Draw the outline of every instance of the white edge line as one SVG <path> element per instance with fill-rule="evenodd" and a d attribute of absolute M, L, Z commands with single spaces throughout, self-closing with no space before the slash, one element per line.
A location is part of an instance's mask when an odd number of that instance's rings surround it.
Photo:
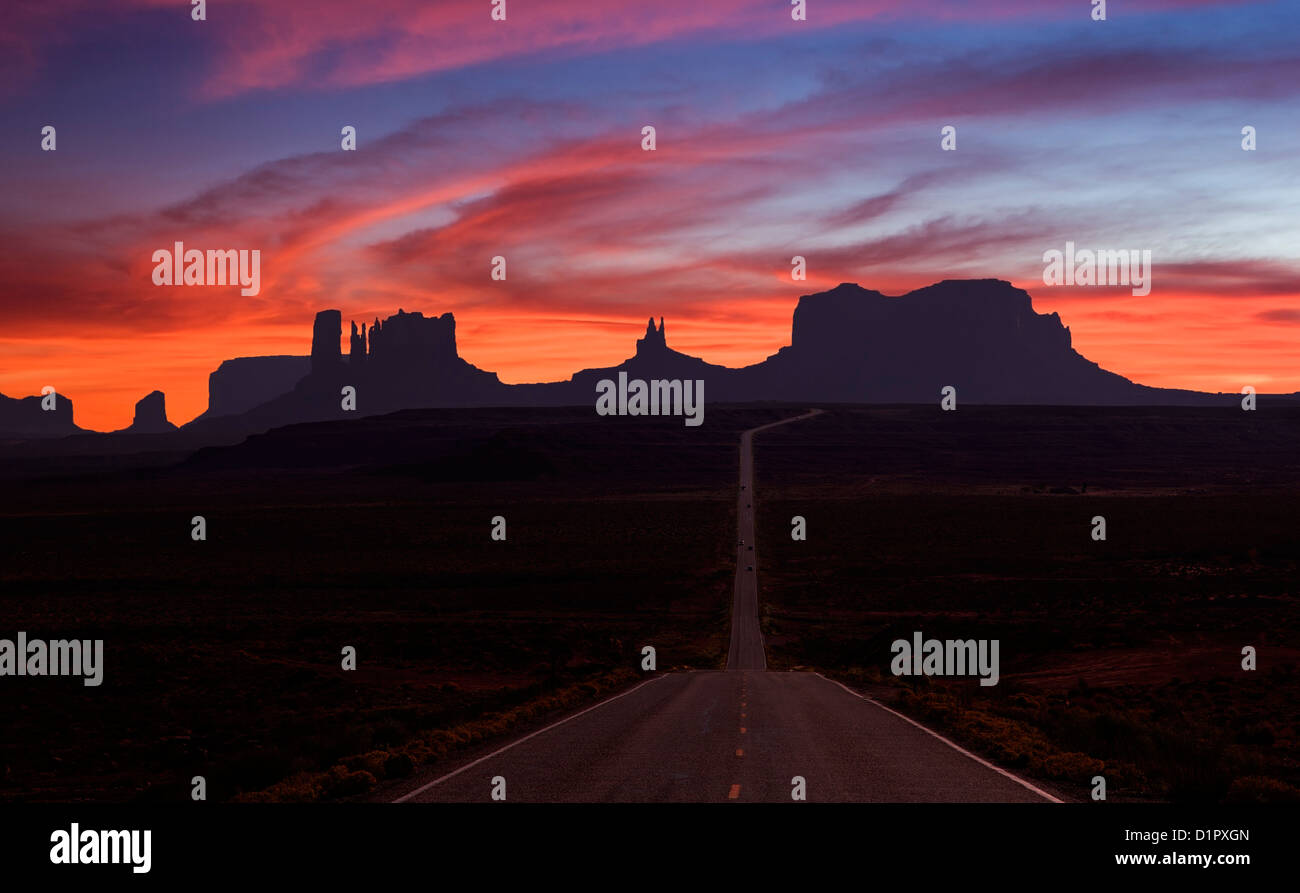
<path fill-rule="evenodd" d="M 507 744 L 502 747 L 416 789 L 391 802 L 402 803 L 443 782 L 520 744 L 596 709 L 633 693 L 641 688 L 669 675 L 664 674 L 642 682 L 628 690 L 590 706 Z"/>
<path fill-rule="evenodd" d="M 838 686 L 847 692 L 902 719 L 932 736 L 962 754 L 982 765 L 1014 781 L 1029 790 L 1054 803 L 1065 802 L 1014 774 L 995 765 L 969 751 L 924 725 L 868 696 L 856 691 L 833 679 L 826 677 L 820 673 L 815 674 Z"/>
<path fill-rule="evenodd" d="M 642 682 L 628 690 L 591 706 L 555 722 L 541 729 L 535 731 L 512 742 L 449 773 L 429 782 L 422 786 L 392 801 L 394 803 L 400 803 L 405 802 L 425 791 L 479 764 L 491 759 L 512 748 L 548 731 L 621 698 L 629 695 L 643 687 L 661 679 L 668 674 L 665 674 Z M 771 427 L 819 414 L 822 410 L 816 409 L 802 416 L 784 420 L 765 426 L 745 432 L 750 434 L 767 427 Z M 764 648 L 763 660 L 764 662 L 764 670 L 766 670 L 766 657 Z M 969 754 L 966 755 L 978 760 L 979 758 Z M 1045 793 L 1042 795 L 1051 797 Z M 760 631 L 760 641 L 761 639 L 761 629 Z M 996 769 L 998 767 L 989 767 Z M 1000 772 L 1003 770 L 996 770 Z"/>

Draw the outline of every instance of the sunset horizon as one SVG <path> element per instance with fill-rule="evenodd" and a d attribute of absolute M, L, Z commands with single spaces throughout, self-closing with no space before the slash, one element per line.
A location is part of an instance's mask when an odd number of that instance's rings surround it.
<path fill-rule="evenodd" d="M 800 296 L 795 294 L 782 314 L 783 298 L 749 298 L 746 305 L 761 308 L 776 321 L 745 324 L 724 320 L 682 318 L 656 312 L 626 318 L 578 321 L 544 316 L 525 318 L 515 315 L 476 326 L 470 317 L 439 307 L 407 306 L 343 316 L 359 323 L 404 312 L 435 316 L 451 311 L 456 319 L 458 352 L 468 363 L 497 374 L 505 385 L 562 381 L 584 368 L 615 365 L 632 354 L 635 340 L 643 334 L 646 316 L 668 320 L 670 347 L 715 365 L 738 368 L 761 362 L 790 343 L 790 317 Z M 167 337 L 161 336 L 153 348 L 161 353 L 137 371 L 121 367 L 119 381 L 96 385 L 102 366 L 82 347 L 72 348 L 86 360 L 85 387 L 56 389 L 75 403 L 77 426 L 88 430 L 111 431 L 128 427 L 137 401 L 156 389 L 166 393 L 168 417 L 178 424 L 188 423 L 208 409 L 208 377 L 223 361 L 240 357 L 289 355 L 306 357 L 310 352 L 312 311 L 297 325 L 243 328 L 211 341 L 238 351 L 225 356 L 214 352 L 210 361 L 192 358 L 193 344 L 206 344 L 199 336 L 187 340 L 169 365 Z M 1162 369 L 1151 369 L 1143 356 L 1128 360 L 1138 372 L 1126 371 L 1122 348 L 1132 336 L 1121 332 L 1110 345 L 1104 339 L 1087 350 L 1088 333 L 1071 324 L 1068 312 L 1042 308 L 1030 285 L 1011 283 L 1029 293 L 1039 314 L 1058 312 L 1071 331 L 1075 350 L 1101 367 L 1145 386 L 1216 393 L 1238 393 L 1246 385 L 1264 393 L 1300 392 L 1300 373 L 1270 375 L 1256 361 L 1238 373 L 1226 361 L 1218 374 L 1202 361 L 1197 345 L 1180 344 L 1167 351 L 1171 363 Z M 15 398 L 37 394 L 55 378 L 34 376 L 28 389 L 20 387 L 0 392 Z M 519 339 L 537 339 L 539 328 L 554 338 L 536 347 L 530 358 L 521 358 L 516 349 Z M 119 346 L 126 355 L 136 356 L 144 342 L 133 340 Z M 1062 301 L 1087 313 L 1086 297 L 1079 302 Z M 113 353 L 98 354 L 111 366 Z M 1096 313 L 1104 327 L 1107 312 Z M 815 289 L 819 292 L 833 288 L 838 282 Z M 239 353 L 241 342 L 251 346 Z"/>
<path fill-rule="evenodd" d="M 359 321 L 407 310 L 456 315 L 462 357 L 509 383 L 550 381 L 624 358 L 646 315 L 668 319 L 674 348 L 726 367 L 757 363 L 787 344 L 796 298 L 849 281 L 893 296 L 949 278 L 1001 278 L 1029 292 L 1038 313 L 1059 313 L 1081 355 L 1142 385 L 1210 391 L 1300 392 L 1300 248 L 1277 218 L 1294 201 L 1300 128 L 1285 111 L 1300 79 L 1284 37 L 1300 17 L 1283 3 L 1150 2 L 1129 4 L 1098 22 L 1068 5 L 817 2 L 802 21 L 760 2 L 626 4 L 618 14 L 564 2 L 513 5 L 505 22 L 460 5 L 431 7 L 386 0 L 359 26 L 342 3 L 318 3 L 309 18 L 264 1 L 222 5 L 200 22 L 152 0 L 103 9 L 72 1 L 22 9 L 0 27 L 0 39 L 23 65 L 0 96 L 7 122 L 3 156 L 12 187 L 0 201 L 4 235 L 0 394 L 24 398 L 50 386 L 74 400 L 78 425 L 99 431 L 125 427 L 139 398 L 160 389 L 178 423 L 204 412 L 208 374 L 232 357 L 305 353 L 312 314 L 330 306 Z M 1152 290 L 1139 298 L 1123 287 L 1045 286 L 1042 254 L 1066 243 L 1152 252 Z M 151 255 L 177 241 L 202 249 L 258 249 L 262 279 L 255 295 L 227 285 L 156 286 Z M 504 281 L 489 275 L 496 256 L 510 264 Z M 806 280 L 791 278 L 793 257 L 806 258 Z"/>
<path fill-rule="evenodd" d="M 249 881 L 273 865 L 334 887 L 390 871 L 537 882 L 563 866 L 602 881 L 646 862 L 679 878 L 760 835 L 822 877 L 848 868 L 1005 887 L 1063 874 L 1104 882 L 1154 865 L 1196 868 L 1237 887 L 1284 865 L 1300 791 L 1300 238 L 1300 0 L 14 0 L 0 16 L 0 543 L 0 716 L 1 858 L 25 885 L 131 877 Z M 830 858 L 847 817 L 870 820 L 869 844 Z"/>

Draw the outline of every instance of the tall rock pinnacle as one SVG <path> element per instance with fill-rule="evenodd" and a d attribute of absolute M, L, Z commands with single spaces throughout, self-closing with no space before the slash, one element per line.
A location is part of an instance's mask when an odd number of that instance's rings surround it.
<path fill-rule="evenodd" d="M 311 357 L 313 370 L 320 371 L 333 366 L 341 365 L 342 361 L 340 342 L 342 331 L 342 318 L 340 309 L 321 310 L 316 314 L 313 330 Z"/>
<path fill-rule="evenodd" d="M 667 349 L 663 318 L 660 318 L 659 327 L 656 329 L 652 316 L 648 321 L 645 337 L 637 340 L 637 355 L 666 351 Z"/>

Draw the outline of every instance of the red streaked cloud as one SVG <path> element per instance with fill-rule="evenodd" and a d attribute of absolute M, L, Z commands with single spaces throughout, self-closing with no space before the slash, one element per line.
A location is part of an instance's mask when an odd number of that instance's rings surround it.
<path fill-rule="evenodd" d="M 9 234 L 14 251 L 0 260 L 0 275 L 33 300 L 8 310 L 11 324 L 47 346 L 0 379 L 0 391 L 21 396 L 50 383 L 77 400 L 79 423 L 105 429 L 125 426 L 134 400 L 156 387 L 166 390 L 172 419 L 186 421 L 206 407 L 206 374 L 228 357 L 266 353 L 306 354 L 313 312 L 330 305 L 361 321 L 398 309 L 457 313 L 461 356 L 511 382 L 551 380 L 628 357 L 648 315 L 667 317 L 671 346 L 733 367 L 760 361 L 788 342 L 790 319 L 798 295 L 852 280 L 893 295 L 956 275 L 1005 278 L 1036 269 L 1050 221 L 1042 212 L 931 216 L 911 225 L 897 223 L 928 206 L 927 195 L 960 179 L 961 170 L 914 173 L 892 186 L 807 216 L 796 230 L 816 237 L 804 249 L 797 238 L 745 245 L 755 206 L 781 196 L 772 173 L 783 172 L 782 189 L 801 188 L 816 175 L 778 163 L 735 166 L 730 159 L 779 153 L 809 136 L 715 125 L 654 157 L 641 152 L 634 137 L 605 134 L 492 156 L 444 156 L 425 162 L 427 125 L 417 125 L 355 160 L 316 154 L 269 164 L 156 213 Z M 1261 337 L 1263 314 L 1299 303 L 1300 283 L 1288 263 L 1264 260 L 1171 263 L 1156 268 L 1156 289 L 1149 300 L 1023 283 L 1041 313 L 1060 309 L 1082 354 L 1148 385 L 1221 388 L 1248 374 L 1261 390 L 1300 390 L 1300 378 L 1277 374 L 1287 338 Z M 263 294 L 245 298 L 233 288 L 161 288 L 151 285 L 152 251 L 179 239 L 197 248 L 258 247 L 263 253 Z M 375 239 L 377 229 L 437 208 L 448 222 Z M 884 235 L 844 242 L 844 226 L 886 225 Z M 806 254 L 811 268 L 807 282 L 789 281 L 789 258 Z M 1249 348 L 1223 349 L 1224 326 L 1250 332 Z M 501 284 L 487 279 L 491 256 L 506 255 L 510 278 Z M 1157 322 L 1166 315 L 1179 321 L 1172 329 Z"/>
<path fill-rule="evenodd" d="M 850 280 L 893 295 L 949 277 L 1006 277 L 1028 289 L 1041 313 L 1059 309 L 1085 356 L 1146 384 L 1236 390 L 1231 380 L 1252 375 L 1261 390 L 1300 390 L 1294 347 L 1300 304 L 1300 261 L 1264 217 L 1286 207 L 1285 128 L 1264 126 L 1259 156 L 1240 157 L 1236 117 L 1284 108 L 1300 87 L 1300 61 L 1277 50 L 1135 42 L 1122 16 L 1102 27 L 1129 42 L 1040 41 L 1024 27 L 1007 47 L 944 45 L 941 57 L 873 31 L 858 36 L 889 59 L 888 65 L 843 43 L 798 70 L 788 91 L 776 76 L 754 87 L 730 69 L 747 49 L 718 61 L 709 44 L 792 33 L 787 8 L 765 2 L 586 4 L 513 0 L 507 25 L 490 23 L 487 4 L 324 3 L 308 5 L 230 0 L 210 7 L 210 21 L 181 31 L 211 51 L 193 71 L 205 101 L 183 103 L 198 119 L 248 124 L 248 141 L 260 141 L 264 95 L 371 97 L 381 92 L 344 90 L 506 59 L 514 66 L 480 66 L 457 81 L 459 107 L 363 137 L 361 152 L 265 150 L 266 161 L 216 183 L 200 179 L 183 201 L 140 199 L 127 214 L 70 213 L 79 182 L 107 190 L 114 174 L 73 129 L 31 183 L 15 177 L 13 211 L 0 224 L 5 363 L 0 391 L 18 397 L 52 384 L 75 399 L 81 425 L 123 427 L 135 398 L 162 387 L 173 419 L 183 422 L 205 408 L 207 374 L 229 356 L 307 352 L 312 314 L 326 306 L 362 321 L 403 309 L 457 313 L 461 355 L 511 382 L 547 380 L 626 358 L 648 315 L 666 317 L 671 346 L 729 366 L 757 362 L 787 343 L 796 297 Z M 1120 291 L 1049 289 L 1037 283 L 1041 253 L 1065 242 L 1156 249 L 1153 294 L 1140 300 Z M 629 97 L 587 89 L 569 73 L 534 95 L 531 83 L 576 54 L 608 54 L 602 64 L 621 71 L 615 48 L 699 39 L 699 66 L 640 81 Z M 244 298 L 235 287 L 157 288 L 150 281 L 152 251 L 179 240 L 192 248 L 258 248 L 263 256 L 262 294 Z M 1025 21 L 1068 14 L 1031 1 L 989 4 L 814 1 L 807 33 L 853 19 Z M 183 15 L 176 3 L 141 0 L 132 6 L 24 5 L 0 27 L 0 42 L 26 34 L 22 58 L 37 69 L 45 39 L 64 43 L 77 22 Z M 937 125 L 951 116 L 962 126 L 959 153 L 937 151 Z M 481 72 L 498 76 L 494 99 L 475 100 L 467 86 Z M 661 126 L 659 152 L 639 151 L 644 116 Z M 331 144 L 341 112 L 326 108 L 318 129 Z M 507 256 L 509 281 L 488 280 L 490 258 Z M 809 280 L 790 282 L 790 257 L 807 257 Z M 1221 144 L 1219 156 L 1184 158 L 1185 146 Z M 1152 3 L 1125 6 L 1126 12 L 1198 5 Z M 711 77 L 715 105 L 695 102 Z M 389 100 L 416 115 L 409 91 Z M 806 46 L 780 59 L 793 66 Z"/>

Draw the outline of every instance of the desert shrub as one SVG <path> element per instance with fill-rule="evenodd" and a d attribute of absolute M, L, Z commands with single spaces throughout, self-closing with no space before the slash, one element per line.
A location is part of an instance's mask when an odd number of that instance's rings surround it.
<path fill-rule="evenodd" d="M 1250 776 L 1233 779 L 1225 799 L 1231 803 L 1300 803 L 1300 789 L 1274 778 Z"/>

